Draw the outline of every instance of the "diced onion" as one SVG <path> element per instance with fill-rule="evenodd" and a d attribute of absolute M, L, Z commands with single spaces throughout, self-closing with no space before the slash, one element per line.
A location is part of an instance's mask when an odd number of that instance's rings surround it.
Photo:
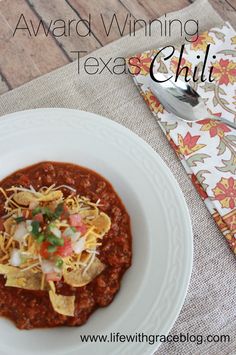
<path fill-rule="evenodd" d="M 55 263 L 51 261 L 46 260 L 42 260 L 41 264 L 42 272 L 46 274 L 50 274 L 56 272 L 61 272 L 61 269 L 55 266 Z"/>
<path fill-rule="evenodd" d="M 44 274 L 45 272 L 45 274 L 54 272 L 54 267 L 56 265 L 52 262 L 47 260 L 43 260 L 41 264 L 41 267 Z"/>
<path fill-rule="evenodd" d="M 13 249 L 11 253 L 11 256 L 9 261 L 12 266 L 16 266 L 16 267 L 20 265 L 21 263 L 21 254 L 19 250 L 17 249 Z"/>
<path fill-rule="evenodd" d="M 58 238 L 61 238 L 61 233 L 60 229 L 59 229 L 55 227 L 51 227 L 50 230 L 52 234 Z"/>
<path fill-rule="evenodd" d="M 78 242 L 73 243 L 73 249 L 75 253 L 80 254 L 84 249 L 85 251 L 85 239 L 87 239 L 83 237 L 81 238 L 77 241 Z"/>
<path fill-rule="evenodd" d="M 26 228 L 29 233 L 32 232 L 32 227 L 31 223 L 32 225 L 32 220 L 27 220 L 26 223 Z"/>
<path fill-rule="evenodd" d="M 64 236 L 67 237 L 71 237 L 76 233 L 71 229 L 73 228 L 67 227 L 63 233 Z"/>
<path fill-rule="evenodd" d="M 23 223 L 19 223 L 16 228 L 13 238 L 18 241 L 20 242 L 23 241 L 23 237 L 27 235 L 28 231 L 26 227 L 26 226 L 25 222 L 21 222 Z"/>

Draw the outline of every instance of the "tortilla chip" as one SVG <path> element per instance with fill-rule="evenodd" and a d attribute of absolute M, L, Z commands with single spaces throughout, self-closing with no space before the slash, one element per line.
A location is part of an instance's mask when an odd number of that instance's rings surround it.
<path fill-rule="evenodd" d="M 0 274 L 6 275 L 7 274 L 11 272 L 14 273 L 18 272 L 19 270 L 15 267 L 8 265 L 4 264 L 0 264 Z"/>
<path fill-rule="evenodd" d="M 2 274 L 6 276 L 7 280 L 5 284 L 5 286 L 13 287 L 31 290 L 41 290 L 42 272 L 36 272 L 34 273 L 30 270 L 26 271 L 22 271 L 18 268 L 8 265 L 6 265 L 0 264 L 0 274 Z M 44 290 L 48 290 L 48 285 L 46 284 L 45 283 Z"/>
<path fill-rule="evenodd" d="M 23 191 L 16 193 L 13 198 L 16 203 L 23 206 L 28 206 L 32 201 L 36 201 L 36 200 L 35 196 L 31 193 L 26 191 Z"/>
<path fill-rule="evenodd" d="M 63 196 L 63 194 L 61 190 L 56 190 L 58 191 L 52 191 L 47 194 L 42 196 L 36 199 L 39 201 L 44 202 L 48 202 L 58 200 L 62 198 Z"/>
<path fill-rule="evenodd" d="M 54 281 L 50 281 L 52 280 L 48 281 L 48 283 L 50 287 L 51 291 L 54 291 L 52 292 L 56 293 L 56 289 L 55 286 Z"/>
<path fill-rule="evenodd" d="M 80 287 L 84 286 L 89 283 L 104 270 L 105 266 L 97 257 L 95 257 L 93 262 L 87 272 L 83 273 L 83 269 L 82 268 L 78 268 L 75 270 L 70 271 L 66 270 L 63 272 L 64 282 L 71 286 L 76 287 Z"/>
<path fill-rule="evenodd" d="M 13 198 L 16 203 L 22 206 L 27 206 L 32 202 L 40 201 L 41 202 L 48 202 L 61 199 L 63 196 L 63 195 L 62 191 L 58 190 L 59 191 L 52 191 L 47 194 L 44 195 L 40 193 L 33 193 L 26 191 L 22 191 L 15 194 Z"/>
<path fill-rule="evenodd" d="M 30 290 L 40 290 L 41 288 L 42 273 L 40 272 L 34 273 L 30 271 L 20 271 L 18 268 L 16 273 L 11 271 L 10 272 L 6 274 L 7 280 L 5 284 L 5 286 L 20 288 Z"/>
<path fill-rule="evenodd" d="M 91 219 L 89 218 L 93 219 L 91 218 L 95 219 L 98 215 L 98 209 L 89 209 L 87 210 L 82 210 L 78 213 L 83 217 L 81 218 L 85 218 L 86 220 L 86 218 Z"/>
<path fill-rule="evenodd" d="M 92 224 L 95 228 L 95 232 L 103 236 L 104 234 L 108 232 L 111 226 L 111 221 L 108 215 L 102 212 L 101 212 L 99 216 L 98 216 L 93 220 L 91 222 L 91 226 Z"/>
<path fill-rule="evenodd" d="M 56 312 L 63 315 L 68 316 L 74 316 L 75 308 L 75 296 L 65 296 L 56 294 L 53 290 L 50 290 L 49 293 L 49 297 L 54 310 Z"/>

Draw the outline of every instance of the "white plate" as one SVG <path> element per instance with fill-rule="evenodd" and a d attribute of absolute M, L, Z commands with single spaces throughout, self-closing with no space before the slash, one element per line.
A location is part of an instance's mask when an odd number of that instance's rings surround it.
<path fill-rule="evenodd" d="M 72 162 L 95 170 L 110 181 L 122 199 L 131 217 L 133 240 L 133 265 L 126 273 L 122 281 L 121 289 L 110 306 L 96 311 L 84 326 L 71 328 L 66 327 L 42 330 L 20 331 L 8 320 L 0 318 L 0 354 L 49 354 L 87 354 L 129 354 L 151 354 L 160 344 L 156 341 L 152 346 L 145 342 L 134 342 L 82 343 L 79 335 L 96 334 L 108 334 L 115 332 L 130 336 L 140 332 L 147 335 L 168 334 L 178 315 L 184 301 L 190 277 L 192 265 L 192 234 L 189 213 L 182 193 L 171 172 L 150 146 L 132 132 L 110 120 L 91 113 L 65 109 L 39 109 L 10 114 L 0 119 L 0 179 L 13 172 L 28 165 L 45 160 Z"/>

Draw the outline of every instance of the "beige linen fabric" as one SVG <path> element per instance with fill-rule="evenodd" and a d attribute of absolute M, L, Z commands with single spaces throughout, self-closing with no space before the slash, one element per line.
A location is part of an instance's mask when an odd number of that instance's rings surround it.
<path fill-rule="evenodd" d="M 108 117 L 124 125 L 135 132 L 150 144 L 166 162 L 178 181 L 184 194 L 189 207 L 192 219 L 194 235 L 194 260 L 192 277 L 186 300 L 179 317 L 172 330 L 172 334 L 186 333 L 207 335 L 208 334 L 229 334 L 231 338 L 231 343 L 204 343 L 200 345 L 193 343 L 180 343 L 162 344 L 156 354 L 163 355 L 187 355 L 194 354 L 219 355 L 236 354 L 236 341 L 235 337 L 236 327 L 235 281 L 235 260 L 224 239 L 202 201 L 189 180 L 186 173 L 156 122 L 154 117 L 144 103 L 130 75 L 112 75 L 104 70 L 102 74 L 89 76 L 82 70 L 77 76 L 77 63 L 75 62 L 44 76 L 39 78 L 0 97 L 0 115 L 26 109 L 42 107 L 63 107 L 80 109 L 97 113 Z M 126 57 L 150 48 L 157 48 L 166 44 L 180 40 L 178 29 L 170 39 L 153 34 L 152 37 L 145 37 L 142 28 L 135 37 L 130 36 L 122 38 L 92 53 L 94 57 L 108 58 L 121 56 Z M 222 20 L 206 0 L 199 0 L 185 9 L 178 12 L 167 15 L 167 19 L 178 18 L 183 21 L 190 19 L 198 19 L 200 31 L 205 30 L 220 24 Z M 82 64 L 86 57 L 81 60 Z"/>

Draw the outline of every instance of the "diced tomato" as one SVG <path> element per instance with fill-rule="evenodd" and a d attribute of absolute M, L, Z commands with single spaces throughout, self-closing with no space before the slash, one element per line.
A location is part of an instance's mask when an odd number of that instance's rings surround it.
<path fill-rule="evenodd" d="M 46 274 L 46 280 L 49 281 L 54 281 L 56 282 L 61 280 L 61 276 L 56 272 L 54 272 Z"/>
<path fill-rule="evenodd" d="M 39 214 L 36 214 L 33 218 L 34 221 L 38 221 L 39 223 L 43 223 L 44 222 L 44 218 L 42 213 L 37 213 Z"/>
<path fill-rule="evenodd" d="M 87 228 L 85 224 L 83 223 L 82 223 L 78 226 L 76 226 L 76 229 L 78 233 L 79 231 L 82 235 L 86 233 L 87 232 Z"/>
<path fill-rule="evenodd" d="M 43 258 L 48 259 L 50 257 L 51 253 L 49 253 L 47 249 L 49 245 L 51 245 L 48 241 L 44 241 L 43 243 L 42 241 L 40 252 L 40 254 Z"/>
<path fill-rule="evenodd" d="M 70 239 L 64 238 L 64 244 L 63 246 L 59 246 L 57 249 L 56 254 L 63 257 L 70 256 L 73 252 L 72 243 Z"/>
<path fill-rule="evenodd" d="M 82 221 L 82 216 L 81 218 L 80 214 L 72 214 L 74 215 L 70 215 L 69 218 L 70 225 L 75 227 L 80 225 Z"/>

